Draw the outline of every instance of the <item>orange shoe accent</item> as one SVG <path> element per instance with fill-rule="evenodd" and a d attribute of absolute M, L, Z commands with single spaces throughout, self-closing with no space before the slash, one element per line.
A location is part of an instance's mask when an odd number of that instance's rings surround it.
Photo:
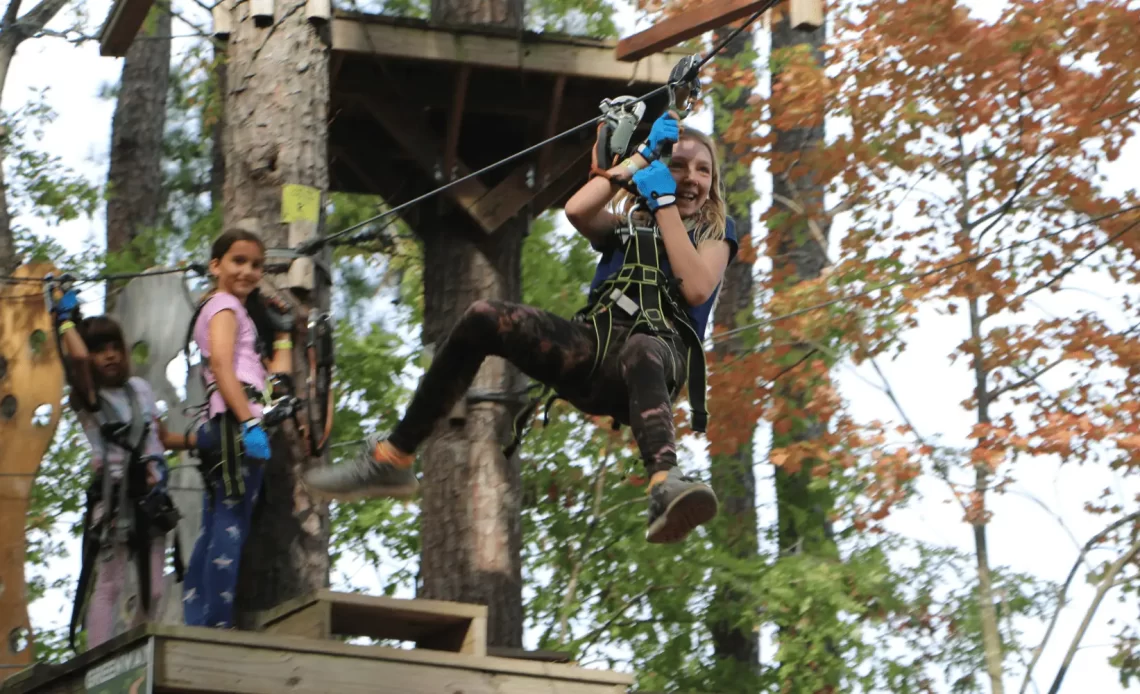
<path fill-rule="evenodd" d="M 668 470 L 664 471 L 660 471 L 654 474 L 651 478 L 647 488 L 647 493 L 651 491 L 658 484 L 665 481 L 668 476 Z"/>
<path fill-rule="evenodd" d="M 401 451 L 385 440 L 377 443 L 373 453 L 373 458 L 378 462 L 387 463 L 400 468 L 407 468 L 412 466 L 415 458 L 414 454 L 408 454 Z"/>

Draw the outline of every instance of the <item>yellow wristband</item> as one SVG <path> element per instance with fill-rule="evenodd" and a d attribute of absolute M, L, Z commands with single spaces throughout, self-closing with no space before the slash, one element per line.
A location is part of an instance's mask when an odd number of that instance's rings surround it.
<path fill-rule="evenodd" d="M 67 331 L 76 327 L 73 321 L 68 320 L 61 323 L 59 327 L 58 332 L 61 336 Z"/>
<path fill-rule="evenodd" d="M 634 173 L 644 168 L 640 165 L 632 158 L 628 158 L 621 162 L 621 165 L 625 167 Z"/>
<path fill-rule="evenodd" d="M 275 350 L 285 350 L 293 348 L 293 344 L 291 340 L 276 340 L 273 344 Z"/>

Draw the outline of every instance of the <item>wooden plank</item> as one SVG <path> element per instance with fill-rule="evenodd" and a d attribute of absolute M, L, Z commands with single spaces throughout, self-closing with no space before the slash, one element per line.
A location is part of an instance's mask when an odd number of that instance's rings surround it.
<path fill-rule="evenodd" d="M 487 225 L 498 229 L 507 221 L 512 218 L 541 194 L 547 186 L 537 186 L 530 188 L 526 184 L 531 164 L 527 162 L 519 166 L 504 180 L 476 203 L 472 212 L 485 221 Z M 556 181 L 568 170 L 575 168 L 583 158 L 583 149 L 587 157 L 590 148 L 566 144 L 556 145 L 552 155 L 547 177 L 548 182 Z"/>
<path fill-rule="evenodd" d="M 614 55 L 621 61 L 635 61 L 651 57 L 664 49 L 749 16 L 766 4 L 768 0 L 706 0 L 695 8 L 666 19 L 643 31 L 619 41 Z"/>
<path fill-rule="evenodd" d="M 487 650 L 489 656 L 555 663 L 573 663 L 573 654 L 566 652 L 539 650 L 528 650 L 520 648 L 499 647 L 489 646 Z"/>
<path fill-rule="evenodd" d="M 142 26 L 155 0 L 115 0 L 109 12 L 108 17 L 100 32 L 100 56 L 124 57 L 138 32 Z"/>
<path fill-rule="evenodd" d="M 331 607 L 329 603 L 319 601 L 269 624 L 265 628 L 266 633 L 296 636 L 314 639 L 328 639 L 331 635 Z"/>
<path fill-rule="evenodd" d="M 62 412 L 63 373 L 51 318 L 45 306 L 42 284 L 38 280 L 0 284 L 0 393 L 0 683 L 33 661 L 34 639 L 26 608 L 25 539 L 26 516 L 35 475 L 52 440 Z M 39 280 L 49 273 L 59 276 L 59 270 L 50 264 L 39 263 L 19 266 L 12 275 L 18 278 Z"/>
<path fill-rule="evenodd" d="M 337 52 L 357 53 L 411 60 L 439 61 L 505 69 L 514 71 L 531 72 L 650 84 L 665 84 L 677 58 L 665 55 L 653 55 L 633 67 L 615 59 L 612 44 L 581 45 L 545 40 L 524 43 L 516 38 L 456 32 L 430 27 L 392 25 L 336 16 L 331 23 L 332 51 Z"/>
<path fill-rule="evenodd" d="M 351 653 L 328 654 L 285 652 L 253 646 L 164 639 L 160 644 L 156 667 L 158 688 L 167 692 L 219 692 L 241 694 L 278 694 L 286 691 L 295 694 L 438 694 L 444 692 L 462 692 L 469 694 L 613 694 L 625 691 L 627 685 L 576 680 L 554 680 L 538 675 L 490 672 L 467 668 L 438 668 L 396 659 L 385 661 L 363 658 Z"/>
<path fill-rule="evenodd" d="M 405 650 L 376 646 L 358 646 L 331 640 L 317 640 L 261 633 L 151 624 L 128 633 L 58 666 L 36 668 L 20 674 L 5 686 L 5 694 L 37 694 L 85 691 L 83 683 L 86 672 L 113 655 L 134 649 L 152 635 L 156 637 L 156 692 L 317 692 L 464 692 L 472 694 L 487 692 L 545 692 L 595 694 L 624 692 L 634 681 L 629 675 L 562 664 L 492 657 L 480 657 L 435 651 Z M 387 687 L 396 670 L 426 681 L 434 689 Z M 345 673 L 352 678 L 350 687 L 338 678 Z M 452 681 L 465 684 L 461 687 L 448 686 Z"/>
<path fill-rule="evenodd" d="M 464 107 L 471 71 L 470 65 L 464 64 L 459 69 L 456 76 L 450 112 L 444 151 L 444 177 L 446 181 L 454 180 L 459 138 L 465 109 Z"/>

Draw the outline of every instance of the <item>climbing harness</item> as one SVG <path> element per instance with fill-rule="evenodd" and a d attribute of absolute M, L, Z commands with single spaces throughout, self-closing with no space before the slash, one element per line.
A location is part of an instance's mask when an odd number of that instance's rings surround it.
<path fill-rule="evenodd" d="M 646 334 L 664 342 L 678 336 L 686 350 L 686 370 L 693 431 L 703 433 L 707 430 L 708 416 L 706 401 L 706 364 L 702 341 L 685 307 L 686 303 L 680 293 L 678 280 L 667 275 L 662 268 L 666 252 L 658 225 L 644 226 L 635 223 L 635 214 L 645 206 L 639 202 L 629 209 L 625 225 L 614 230 L 623 259 L 621 267 L 600 283 L 589 295 L 586 306 L 576 313 L 572 320 L 588 323 L 593 328 L 596 347 L 590 378 L 596 374 L 613 345 L 613 327 L 617 325 L 629 328 L 631 334 Z M 519 448 L 539 405 L 545 400 L 543 419 L 544 426 L 549 424 L 549 411 L 556 399 L 566 399 L 551 386 L 546 386 L 515 418 L 513 424 L 514 438 L 503 450 L 508 459 Z M 675 398 L 685 383 L 678 383 L 671 396 Z M 613 429 L 620 429 L 620 421 L 615 416 Z"/>
<path fill-rule="evenodd" d="M 96 422 L 102 439 L 107 445 L 102 452 L 103 466 L 94 475 L 87 489 L 81 545 L 81 564 L 69 628 L 69 643 L 74 651 L 76 630 L 90 598 L 91 580 L 99 554 L 117 544 L 126 545 L 135 562 L 141 610 L 149 613 L 151 596 L 151 542 L 174 530 L 181 517 L 167 490 L 168 468 L 163 456 L 143 454 L 151 427 L 134 388 L 129 381 L 122 386 L 131 412 L 129 420 L 124 422 L 115 408 L 103 394 L 97 394 L 95 403 L 78 402 Z M 72 289 L 74 280 L 68 274 L 56 279 L 50 274 L 44 278 L 46 308 L 57 319 L 54 331 L 58 353 L 69 382 L 75 382 L 75 376 L 64 354 L 53 293 L 57 288 L 65 293 Z M 118 481 L 109 469 L 108 446 L 119 447 L 125 454 Z M 184 572 L 181 543 L 175 535 L 173 563 L 177 580 L 181 582 Z M 153 467 L 160 478 L 150 487 L 148 480 L 148 469 Z"/>

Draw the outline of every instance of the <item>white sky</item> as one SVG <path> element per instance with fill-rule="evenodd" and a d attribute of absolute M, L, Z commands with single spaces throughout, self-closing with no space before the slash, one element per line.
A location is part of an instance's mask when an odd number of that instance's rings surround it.
<path fill-rule="evenodd" d="M 1064 579 L 1077 554 L 1077 548 L 1103 526 L 1081 508 L 1104 488 L 1118 489 L 1126 508 L 1137 491 L 1136 482 L 1126 483 L 1102 467 L 1067 465 L 1039 460 L 1021 464 L 1014 492 L 991 500 L 994 520 L 989 527 L 991 561 L 1058 582 Z M 96 98 L 101 85 L 117 81 L 122 61 L 98 56 L 97 44 L 74 46 L 57 39 L 27 41 L 16 54 L 4 97 L 4 108 L 13 109 L 24 101 L 29 89 L 49 88 L 48 100 L 57 110 L 59 118 L 45 130 L 43 146 L 73 168 L 97 180 L 105 176 L 113 102 Z M 908 337 L 909 349 L 895 362 L 881 364 L 904 407 L 922 434 L 940 434 L 944 443 L 963 444 L 974 420 L 956 404 L 969 395 L 971 381 L 963 362 L 952 366 L 946 356 L 965 332 L 961 317 L 940 317 L 928 312 L 921 315 L 922 327 Z M 941 483 L 928 480 L 920 485 L 923 499 L 891 517 L 892 528 L 916 538 L 972 552 L 971 531 L 961 520 L 961 512 Z M 1137 610 L 1134 600 L 1120 606 L 1110 594 L 1088 633 L 1069 673 L 1063 692 L 1124 692 L 1107 660 L 1113 629 L 1105 623 L 1112 614 L 1135 621 Z M 1037 685 L 1047 690 L 1062 655 L 1094 592 L 1080 576 L 1053 640 L 1037 668 Z M 878 381 L 872 370 L 843 367 L 838 376 L 841 391 L 862 418 L 898 419 L 886 396 L 863 380 Z M 1120 291 L 1090 281 L 1089 287 L 1107 299 L 1092 299 L 1086 294 L 1068 292 L 1045 298 L 1047 311 L 1061 316 L 1092 303 L 1107 311 L 1114 311 Z M 87 238 L 102 239 L 102 216 L 63 225 L 52 232 L 69 250 L 79 250 Z M 65 620 L 65 609 L 60 601 L 44 600 L 33 608 L 33 624 L 39 627 L 57 626 Z M 1123 172 L 1140 167 L 1140 148 L 1132 147 L 1115 167 L 1121 187 L 1130 185 Z M 108 0 L 91 0 L 87 10 L 96 28 L 106 15 Z M 759 502 L 767 521 L 773 520 L 771 489 L 764 484 Z M 973 0 L 969 4 L 994 17 L 1001 5 L 991 0 Z M 621 26 L 631 27 L 632 12 L 619 15 Z M 761 431 L 758 450 L 766 450 L 768 432 Z M 1006 689 L 1020 687 L 1020 678 L 1008 678 Z M 757 471 L 767 480 L 770 469 L 761 463 Z M 175 22 L 174 34 L 186 33 L 186 26 Z M 1028 497 L 1040 499 L 1051 511 L 1045 511 Z M 70 572 L 75 558 L 58 568 Z M 1106 558 L 1103 551 L 1093 560 Z"/>

